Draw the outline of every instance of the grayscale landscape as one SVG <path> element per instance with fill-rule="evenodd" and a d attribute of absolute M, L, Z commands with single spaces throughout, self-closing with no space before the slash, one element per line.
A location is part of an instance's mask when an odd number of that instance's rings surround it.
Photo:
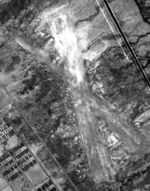
<path fill-rule="evenodd" d="M 23 0 L 0 0 L 0 191 L 150 191 L 150 61 L 150 0 Z"/>

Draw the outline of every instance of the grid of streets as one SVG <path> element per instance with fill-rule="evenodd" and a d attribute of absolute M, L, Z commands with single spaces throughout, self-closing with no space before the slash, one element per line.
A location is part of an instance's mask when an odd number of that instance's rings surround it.
<path fill-rule="evenodd" d="M 17 134 L 10 124 L 3 121 L 1 117 L 0 120 L 0 190 L 3 191 L 17 191 L 22 190 L 22 188 L 25 190 L 48 191 L 56 191 L 57 189 L 53 182 L 50 178 L 45 172 L 42 168 L 40 163 L 36 158 L 27 145 L 26 145 L 21 137 L 17 135 Z M 35 177 L 36 175 L 37 173 L 37 177 Z"/>

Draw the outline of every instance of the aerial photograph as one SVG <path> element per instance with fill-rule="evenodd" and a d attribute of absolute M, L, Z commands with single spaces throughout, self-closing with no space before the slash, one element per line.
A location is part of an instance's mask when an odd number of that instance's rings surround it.
<path fill-rule="evenodd" d="M 150 0 L 0 0 L 0 191 L 150 191 Z"/>

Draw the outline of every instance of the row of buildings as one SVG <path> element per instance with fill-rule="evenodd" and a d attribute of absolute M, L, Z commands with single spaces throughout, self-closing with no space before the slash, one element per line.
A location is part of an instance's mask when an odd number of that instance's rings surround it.
<path fill-rule="evenodd" d="M 57 191 L 56 187 L 54 185 L 51 180 L 49 180 L 47 181 L 40 186 L 38 187 L 36 191 Z"/>
<path fill-rule="evenodd" d="M 15 180 L 22 176 L 24 173 L 29 171 L 29 169 L 37 165 L 38 162 L 37 161 L 35 157 L 21 139 L 17 138 L 19 139 L 19 142 L 12 148 L 7 150 L 7 148 L 0 157 L 0 170 L 1 174 L 5 179 L 7 182 L 11 184 L 11 183 L 15 182 Z M 8 139 L 15 135 L 16 136 L 15 132 L 12 127 L 4 123 L 0 125 L 0 145 L 4 145 L 7 143 Z M 57 190 L 55 186 L 51 180 L 50 179 L 47 181 L 41 181 L 40 186 L 38 186 L 34 189 L 37 191 L 55 191 Z"/>
<path fill-rule="evenodd" d="M 25 145 L 23 146 L 21 142 L 21 145 L 18 146 L 18 150 L 15 151 L 17 152 L 10 151 L 9 153 L 9 151 L 3 154 L 0 158 L 0 170 L 4 178 L 6 178 L 8 182 L 14 181 L 19 175 L 23 172 L 27 171 L 37 163 L 35 159 L 29 150 Z"/>
<path fill-rule="evenodd" d="M 0 127 L 0 144 L 2 144 L 6 142 L 11 136 L 15 135 L 15 132 L 12 128 L 12 127 L 5 124 L 2 124 Z"/>
<path fill-rule="evenodd" d="M 15 145 L 13 148 L 8 150 L 6 149 L 0 158 L 0 170 L 4 178 L 6 178 L 8 182 L 14 181 L 19 175 L 23 172 L 27 171 L 37 163 L 34 157 L 30 151 L 24 144 L 20 139 L 19 144 Z M 0 126 L 0 144 L 4 144 L 9 138 L 15 135 L 15 131 L 13 130 L 11 126 L 9 126 L 4 123 Z"/>

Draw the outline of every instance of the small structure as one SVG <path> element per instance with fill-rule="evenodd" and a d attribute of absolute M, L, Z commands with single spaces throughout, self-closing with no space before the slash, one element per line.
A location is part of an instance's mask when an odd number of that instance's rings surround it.
<path fill-rule="evenodd" d="M 38 188 L 37 187 L 37 191 L 57 191 L 57 190 L 51 180 L 49 180 L 44 183 Z"/>

